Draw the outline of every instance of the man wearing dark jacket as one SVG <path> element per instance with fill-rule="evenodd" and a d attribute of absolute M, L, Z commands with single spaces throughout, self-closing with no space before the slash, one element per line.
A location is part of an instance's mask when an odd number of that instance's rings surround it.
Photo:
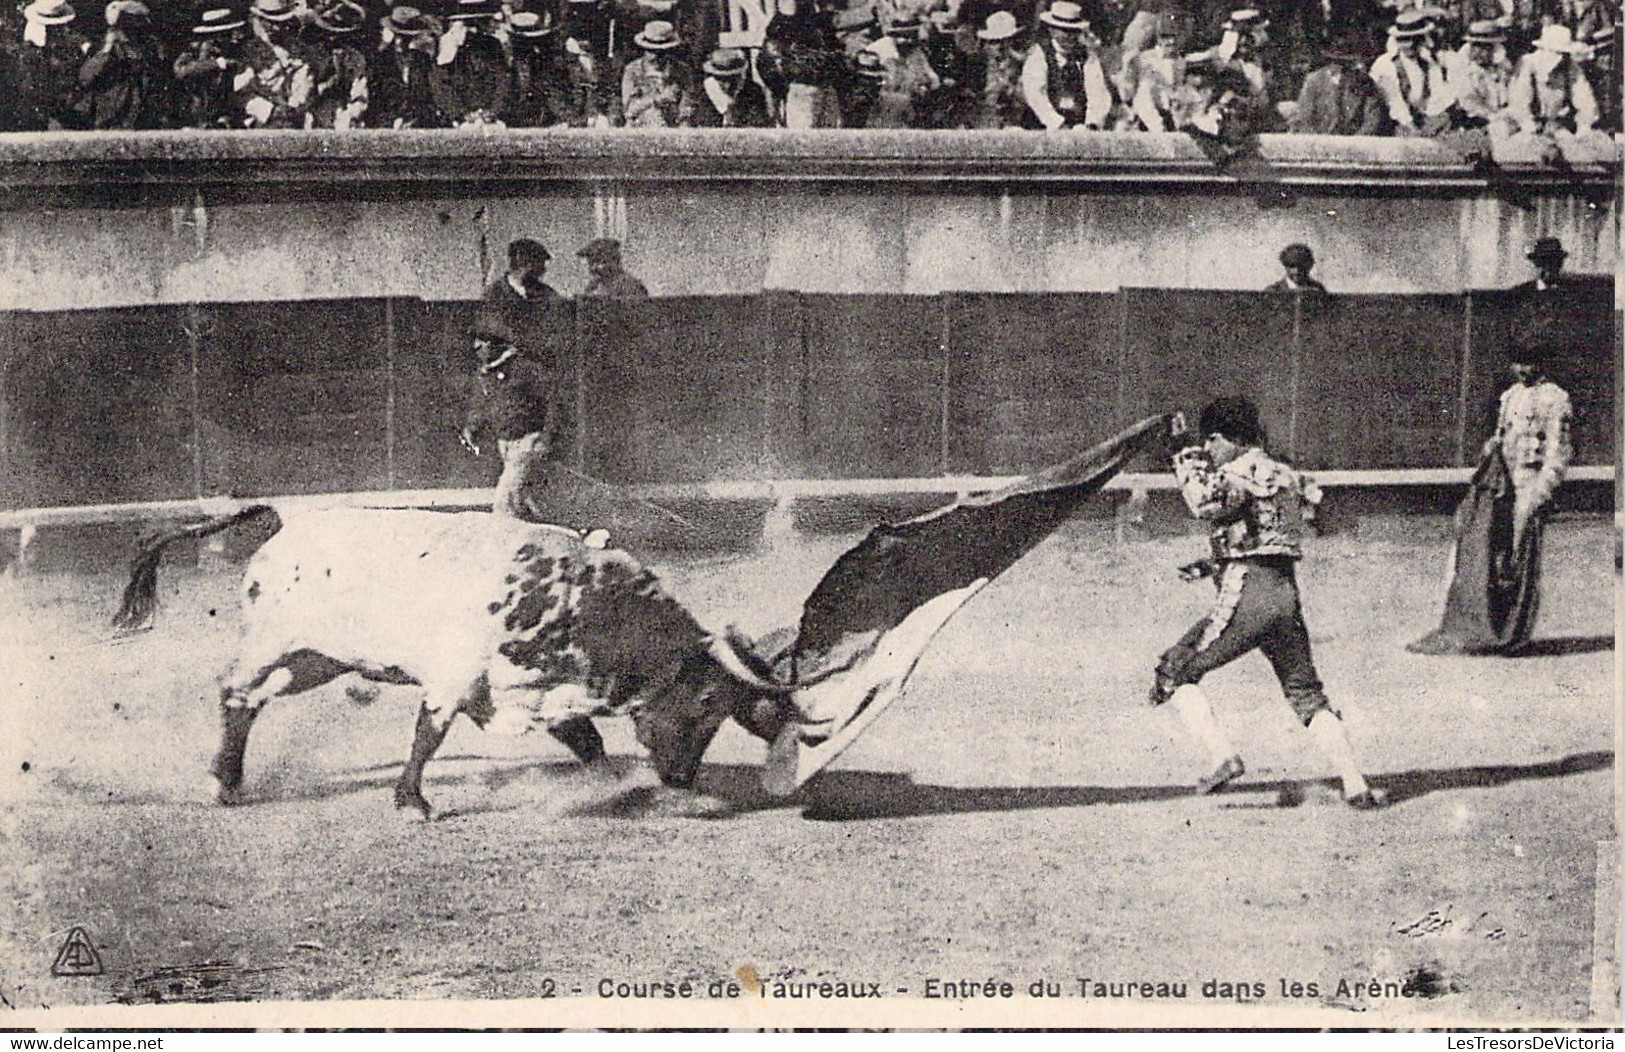
<path fill-rule="evenodd" d="M 425 128 L 442 127 L 446 125 L 435 102 L 433 86 L 438 27 L 416 7 L 397 6 L 381 21 L 385 48 L 376 58 L 368 79 L 369 97 L 367 124 L 371 127 L 394 128 L 408 127 Z"/>
<path fill-rule="evenodd" d="M 769 127 L 773 123 L 765 91 L 750 75 L 749 63 L 743 51 L 729 48 L 714 50 L 701 68 L 704 74 L 690 121 L 693 127 Z"/>
<path fill-rule="evenodd" d="M 149 8 L 139 0 L 113 0 L 105 9 L 107 29 L 100 46 L 84 61 L 79 73 L 80 86 L 89 94 L 91 128 L 97 129 L 149 129 L 161 127 L 167 114 L 167 88 L 172 82 L 160 44 L 151 27 Z"/>
<path fill-rule="evenodd" d="M 1290 131 L 1297 134 L 1352 135 L 1380 135 L 1388 133 L 1390 122 L 1385 104 L 1375 84 L 1367 72 L 1352 38 L 1345 37 L 1330 45 L 1324 55 L 1323 64 L 1308 75 L 1300 92 L 1297 108 L 1290 121 Z"/>

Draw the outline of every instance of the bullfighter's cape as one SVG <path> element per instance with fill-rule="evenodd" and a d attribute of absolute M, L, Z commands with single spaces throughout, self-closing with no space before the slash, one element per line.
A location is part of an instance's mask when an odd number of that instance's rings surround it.
<path fill-rule="evenodd" d="M 1506 653 L 1527 644 L 1534 626 L 1539 594 L 1538 570 L 1542 530 L 1540 516 L 1534 516 L 1526 528 L 1520 545 L 1514 551 L 1513 526 L 1514 491 L 1510 473 L 1499 450 L 1491 450 L 1481 461 L 1454 519 L 1454 544 L 1446 603 L 1439 628 L 1407 646 L 1410 652 L 1433 655 Z"/>
<path fill-rule="evenodd" d="M 908 678 L 935 634 L 974 594 L 1046 538 L 1116 474 L 1132 456 L 1167 434 L 1169 416 L 1150 416 L 1067 461 L 995 491 L 968 496 L 947 507 L 901 523 L 879 526 L 834 564 L 808 598 L 793 643 L 775 654 L 761 654 L 781 681 L 798 684 L 794 699 L 809 721 L 789 726 L 773 745 L 763 782 L 770 794 L 787 795 L 840 754 L 904 690 Z"/>

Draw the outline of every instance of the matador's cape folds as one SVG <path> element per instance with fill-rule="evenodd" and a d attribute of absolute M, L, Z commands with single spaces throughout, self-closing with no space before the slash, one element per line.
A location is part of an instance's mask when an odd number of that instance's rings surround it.
<path fill-rule="evenodd" d="M 793 645 L 779 654 L 765 655 L 779 681 L 796 684 L 795 701 L 810 720 L 787 728 L 773 747 L 763 784 L 775 795 L 786 795 L 835 758 L 899 695 L 934 634 L 980 589 L 1050 535 L 1140 451 L 1167 434 L 1168 416 L 1150 416 L 1069 460 L 996 491 L 969 496 L 949 506 L 899 524 L 879 526 L 833 565 L 806 601 Z"/>
<path fill-rule="evenodd" d="M 1430 655 L 1507 653 L 1527 644 L 1533 629 L 1539 594 L 1538 569 L 1542 530 L 1540 516 L 1533 516 L 1516 551 L 1513 544 L 1514 492 L 1510 474 L 1499 450 L 1492 450 L 1482 459 L 1454 519 L 1455 541 L 1445 608 L 1439 628 L 1406 647 L 1411 652 Z"/>

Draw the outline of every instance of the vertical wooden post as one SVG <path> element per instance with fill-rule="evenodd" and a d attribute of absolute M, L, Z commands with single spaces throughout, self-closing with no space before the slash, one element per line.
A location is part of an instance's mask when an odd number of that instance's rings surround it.
<path fill-rule="evenodd" d="M 196 302 L 188 302 L 184 307 L 184 323 L 182 327 L 188 340 L 190 438 L 194 497 L 202 499 L 204 494 L 200 375 L 201 312 Z"/>
<path fill-rule="evenodd" d="M 1127 402 L 1127 361 L 1129 292 L 1120 286 L 1115 293 L 1118 310 L 1117 341 L 1114 371 L 1114 403 L 1116 419 L 1114 427 L 1125 427 L 1129 413 Z M 1128 498 L 1114 497 L 1114 540 L 1121 544 L 1125 539 L 1127 525 L 1130 518 L 1138 514 L 1143 521 L 1144 513 L 1144 501 L 1136 505 L 1135 495 L 1131 494 Z"/>
<path fill-rule="evenodd" d="M 1473 325 L 1473 295 L 1469 292 L 1463 295 L 1463 324 L 1456 429 L 1456 464 L 1468 467 L 1467 452 L 1467 428 L 1471 390 L 1471 376 Z"/>
<path fill-rule="evenodd" d="M 392 490 L 396 487 L 396 408 L 397 390 L 396 367 L 396 336 L 393 298 L 386 297 L 384 301 L 384 325 L 386 368 L 385 429 L 385 463 L 386 473 L 385 488 Z"/>
<path fill-rule="evenodd" d="M 587 342 L 584 335 L 586 304 L 585 300 L 578 300 L 575 309 L 574 341 L 575 347 L 575 365 L 574 388 L 576 427 L 574 460 L 576 471 L 588 473 L 586 451 L 589 434 L 587 415 L 586 364 Z"/>
<path fill-rule="evenodd" d="M 950 388 L 951 366 L 951 334 L 953 306 L 953 294 L 939 294 L 937 298 L 941 315 L 939 330 L 939 352 L 941 357 L 939 375 L 940 390 L 939 407 L 939 474 L 946 476 L 951 472 L 951 438 L 950 431 L 951 403 Z"/>

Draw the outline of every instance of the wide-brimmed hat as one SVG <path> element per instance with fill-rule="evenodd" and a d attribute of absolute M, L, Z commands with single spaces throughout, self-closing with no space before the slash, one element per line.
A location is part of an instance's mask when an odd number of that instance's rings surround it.
<path fill-rule="evenodd" d="M 313 14 L 312 21 L 318 27 L 327 32 L 337 34 L 347 34 L 357 31 L 365 23 L 366 17 L 365 9 L 350 0 L 339 0 L 338 3 L 331 4 Z"/>
<path fill-rule="evenodd" d="M 1466 43 L 1497 43 L 1504 42 L 1507 34 L 1495 20 L 1477 20 L 1469 23 L 1463 38 Z"/>
<path fill-rule="evenodd" d="M 639 47 L 649 51 L 667 50 L 680 46 L 681 39 L 674 25 L 670 21 L 656 20 L 646 24 L 634 38 L 634 43 Z"/>
<path fill-rule="evenodd" d="M 1294 243 L 1286 246 L 1280 253 L 1279 258 L 1282 265 L 1289 268 L 1300 267 L 1312 267 L 1315 261 L 1312 250 L 1306 245 L 1301 243 Z"/>
<path fill-rule="evenodd" d="M 540 12 L 530 11 L 519 11 L 512 14 L 509 19 L 509 24 L 515 36 L 529 39 L 540 38 L 550 35 L 557 27 L 551 9 L 544 9 Z"/>
<path fill-rule="evenodd" d="M 249 10 L 252 16 L 268 21 L 280 23 L 295 19 L 298 15 L 298 6 L 291 0 L 254 0 Z"/>
<path fill-rule="evenodd" d="M 1047 9 L 1039 15 L 1039 21 L 1054 28 L 1068 31 L 1081 32 L 1090 28 L 1090 21 L 1085 17 L 1082 7 L 1072 0 L 1055 0 Z"/>
<path fill-rule="evenodd" d="M 868 80 L 879 81 L 884 80 L 887 74 L 884 63 L 879 54 L 871 50 L 866 49 L 858 53 L 853 60 L 853 71 L 856 76 Z"/>
<path fill-rule="evenodd" d="M 78 12 L 65 0 L 35 0 L 22 10 L 24 17 L 28 21 L 43 25 L 60 25 L 70 23 L 76 19 Z"/>
<path fill-rule="evenodd" d="M 1565 260 L 1568 254 L 1560 240 L 1554 237 L 1540 237 L 1528 253 L 1526 258 L 1534 261 L 1547 260 Z"/>
<path fill-rule="evenodd" d="M 1545 26 L 1540 35 L 1533 43 L 1534 48 L 1567 54 L 1583 53 L 1587 50 L 1585 46 L 1574 41 L 1571 30 L 1566 26 L 1559 24 Z"/>
<path fill-rule="evenodd" d="M 1019 33 L 1019 25 L 1014 15 L 1007 11 L 995 11 L 988 16 L 983 27 L 976 31 L 976 36 L 983 41 L 996 41 L 1009 39 Z"/>
<path fill-rule="evenodd" d="M 203 11 L 199 16 L 191 32 L 195 35 L 210 35 L 242 28 L 246 25 L 244 18 L 232 10 L 225 8 L 216 8 Z"/>
<path fill-rule="evenodd" d="M 744 51 L 733 48 L 720 48 L 711 52 L 702 65 L 703 72 L 713 77 L 729 77 L 745 75 L 749 68 L 749 63 Z"/>

